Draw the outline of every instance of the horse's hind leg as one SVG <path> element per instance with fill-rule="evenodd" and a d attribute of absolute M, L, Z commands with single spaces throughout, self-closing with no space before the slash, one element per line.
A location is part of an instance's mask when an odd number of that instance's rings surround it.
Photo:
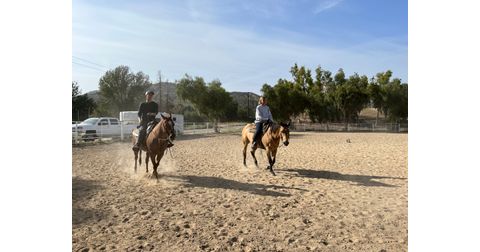
<path fill-rule="evenodd" d="M 134 159 L 135 163 L 134 170 L 136 173 L 137 169 L 137 163 L 138 155 L 138 151 L 134 151 Z"/>
<path fill-rule="evenodd" d="M 248 144 L 249 143 L 244 143 L 243 154 L 243 165 L 246 166 L 246 152 Z"/>
<path fill-rule="evenodd" d="M 141 167 L 142 161 L 142 150 L 140 150 L 138 151 L 139 155 L 139 164 Z"/>

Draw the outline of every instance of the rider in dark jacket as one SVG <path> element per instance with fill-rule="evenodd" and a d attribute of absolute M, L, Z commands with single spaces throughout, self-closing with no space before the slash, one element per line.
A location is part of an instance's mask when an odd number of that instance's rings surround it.
<path fill-rule="evenodd" d="M 154 93 L 153 91 L 147 91 L 145 94 L 146 98 L 146 102 L 141 103 L 138 112 L 138 117 L 140 122 L 139 133 L 136 144 L 134 145 L 132 149 L 135 150 L 139 150 L 141 144 L 144 144 L 146 136 L 147 124 L 152 121 L 154 121 L 156 116 L 158 112 L 158 104 L 152 100 Z"/>

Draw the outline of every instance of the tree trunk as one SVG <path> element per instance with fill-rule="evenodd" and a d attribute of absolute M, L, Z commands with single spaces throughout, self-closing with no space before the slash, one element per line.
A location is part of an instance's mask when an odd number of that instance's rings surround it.
<path fill-rule="evenodd" d="M 345 131 L 348 131 L 348 127 L 349 117 L 347 113 L 345 113 Z"/>
<path fill-rule="evenodd" d="M 213 125 L 214 131 L 215 133 L 219 133 L 218 126 L 218 119 L 214 119 L 214 127 Z"/>

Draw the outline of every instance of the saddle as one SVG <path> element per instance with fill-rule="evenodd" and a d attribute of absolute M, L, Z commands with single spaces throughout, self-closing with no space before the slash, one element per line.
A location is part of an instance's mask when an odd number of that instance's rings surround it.
<path fill-rule="evenodd" d="M 154 128 L 159 122 L 159 121 L 160 120 L 156 119 L 153 121 L 148 122 L 147 126 L 146 133 L 145 137 L 140 145 L 141 146 L 145 148 L 146 148 L 146 140 L 151 132 Z M 139 136 L 139 128 L 142 126 L 137 126 L 137 128 L 132 131 L 133 135 L 138 138 Z"/>
<path fill-rule="evenodd" d="M 147 138 L 148 136 L 154 128 L 159 122 L 159 120 L 158 122 L 156 118 L 155 120 L 151 121 L 147 124 L 146 137 Z"/>
<path fill-rule="evenodd" d="M 262 130 L 258 136 L 258 139 L 261 139 L 266 132 L 267 132 L 270 127 L 273 127 L 273 122 L 268 122 L 270 123 L 263 123 L 262 128 Z M 249 129 L 249 133 L 255 133 L 256 129 L 255 127 Z M 258 144 L 261 145 L 261 141 L 260 140 Z M 252 125 L 255 126 L 255 124 Z"/>

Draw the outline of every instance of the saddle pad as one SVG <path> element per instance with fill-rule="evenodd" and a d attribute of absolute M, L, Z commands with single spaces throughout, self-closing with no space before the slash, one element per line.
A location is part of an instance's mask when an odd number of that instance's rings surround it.
<path fill-rule="evenodd" d="M 267 132 L 268 129 L 271 125 L 273 130 L 273 125 L 269 124 L 264 124 L 262 128 L 262 133 L 261 131 L 262 136 L 265 132 Z M 247 131 L 250 133 L 255 133 L 256 129 L 255 127 L 251 128 Z"/>
<path fill-rule="evenodd" d="M 132 132 L 132 134 L 136 137 L 138 137 L 139 133 L 139 130 L 138 129 L 134 129 Z"/>
<path fill-rule="evenodd" d="M 154 121 L 149 122 L 147 126 L 147 130 L 146 133 L 147 131 L 146 135 L 148 136 L 154 128 L 158 123 L 158 122 L 154 120 Z"/>

